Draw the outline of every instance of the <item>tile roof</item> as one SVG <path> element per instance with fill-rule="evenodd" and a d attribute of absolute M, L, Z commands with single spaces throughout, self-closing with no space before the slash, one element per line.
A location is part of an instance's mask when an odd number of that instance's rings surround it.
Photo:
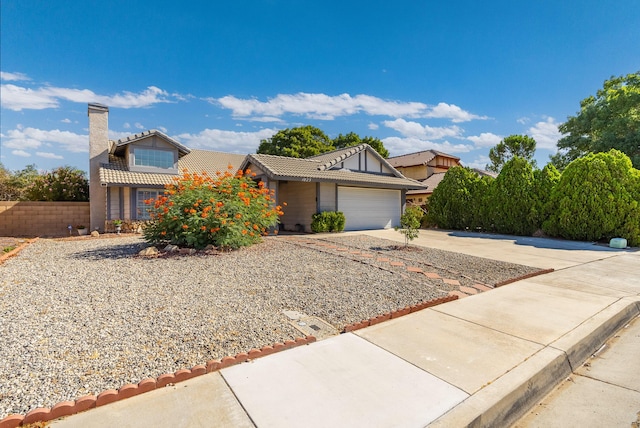
<path fill-rule="evenodd" d="M 130 171 L 125 159 L 114 155 L 109 155 L 109 163 L 101 165 L 100 172 L 100 182 L 110 185 L 122 185 L 126 186 L 141 185 L 154 187 L 172 183 L 172 179 L 177 174 L 173 174 L 138 172 Z M 205 172 L 210 175 L 215 175 L 216 171 L 226 171 L 229 164 L 233 166 L 234 171 L 238 169 L 246 156 L 244 155 L 202 150 L 190 150 L 190 152 L 179 159 L 178 164 L 179 171 L 186 169 L 189 171 L 198 173 Z"/>
<path fill-rule="evenodd" d="M 323 182 L 332 182 L 370 187 L 418 189 L 424 189 L 424 185 L 414 180 L 403 177 L 399 172 L 397 176 L 342 170 L 329 170 L 325 169 L 328 157 L 322 155 L 318 157 L 303 159 L 261 154 L 250 154 L 245 160 L 243 168 L 251 162 L 263 171 L 270 179 L 277 180 L 306 181 Z M 363 150 L 356 147 L 342 150 L 354 150 L 359 151 Z"/>
<path fill-rule="evenodd" d="M 460 158 L 441 152 L 434 150 L 427 150 L 425 151 L 417 152 L 388 158 L 387 160 L 392 166 L 397 167 L 403 167 L 426 164 L 432 160 L 437 156 L 440 156 L 449 158 L 459 160 Z"/>
<path fill-rule="evenodd" d="M 426 179 L 420 181 L 422 184 L 427 186 L 427 190 L 411 190 L 406 193 L 409 194 L 431 194 L 438 185 L 443 179 L 446 173 L 442 172 L 440 173 L 435 173 Z"/>

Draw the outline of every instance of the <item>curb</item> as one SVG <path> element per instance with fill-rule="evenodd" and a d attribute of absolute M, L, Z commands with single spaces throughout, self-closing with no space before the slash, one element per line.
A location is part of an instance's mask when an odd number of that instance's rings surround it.
<path fill-rule="evenodd" d="M 547 274 L 555 271 L 554 270 L 553 268 L 548 268 L 550 269 L 546 269 L 538 271 L 523 275 L 519 277 L 509 279 L 495 284 L 493 288 L 497 288 L 514 282 L 522 280 L 527 279 L 541 275 Z"/>
<path fill-rule="evenodd" d="M 467 427 L 510 426 L 515 422 L 583 363 L 623 326 L 640 314 L 640 300 L 636 298 L 623 298 L 611 305 L 556 341 L 546 346 L 509 372 L 474 394 L 458 405 L 431 423 L 428 427 L 448 427 L 452 426 Z"/>
<path fill-rule="evenodd" d="M 0 421 L 0 428 L 13 428 L 38 422 L 48 422 L 62 417 L 69 416 L 94 408 L 105 405 L 190 379 L 199 376 L 213 372 L 251 360 L 267 356 L 277 352 L 312 343 L 316 341 L 315 336 L 307 336 L 303 338 L 299 337 L 294 340 L 287 340 L 283 343 L 278 342 L 270 346 L 265 346 L 260 349 L 253 349 L 245 353 L 240 353 L 235 356 L 228 356 L 218 360 L 210 360 L 204 365 L 197 365 L 189 369 L 181 369 L 175 372 L 161 375 L 156 378 L 146 378 L 135 384 L 125 384 L 117 390 L 112 389 L 104 391 L 97 395 L 89 395 L 79 398 L 74 401 L 63 401 L 50 408 L 37 408 L 30 411 L 25 415 L 15 414 L 9 415 Z"/>

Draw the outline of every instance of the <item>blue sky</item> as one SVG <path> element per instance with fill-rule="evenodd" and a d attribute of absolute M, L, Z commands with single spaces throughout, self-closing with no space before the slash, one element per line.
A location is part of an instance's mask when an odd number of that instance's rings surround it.
<path fill-rule="evenodd" d="M 99 102 L 110 106 L 110 138 L 116 139 L 148 129 L 159 129 L 189 147 L 240 153 L 255 153 L 260 141 L 281 129 L 310 124 L 323 130 L 331 137 L 351 132 L 381 138 L 393 156 L 432 148 L 458 156 L 466 166 L 485 167 L 489 149 L 510 134 L 528 134 L 538 141 L 536 157 L 540 166 L 546 164 L 559 136 L 557 126 L 579 110 L 579 101 L 599 90 L 608 77 L 640 71 L 640 4 L 637 0 L 527 1 L 332 1 L 132 1 L 46 1 L 2 0 L 0 33 L 1 107 L 0 162 L 13 171 L 32 163 L 44 170 L 67 164 L 88 171 L 87 102 Z"/>

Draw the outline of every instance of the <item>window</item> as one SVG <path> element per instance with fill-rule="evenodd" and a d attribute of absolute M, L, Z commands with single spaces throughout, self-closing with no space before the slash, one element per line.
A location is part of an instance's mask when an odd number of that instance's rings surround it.
<path fill-rule="evenodd" d="M 145 200 L 152 199 L 157 199 L 159 195 L 161 195 L 164 191 L 157 189 L 139 189 L 136 193 L 136 219 L 142 220 L 146 220 L 150 219 L 150 215 L 148 209 L 152 206 L 145 204 Z"/>
<path fill-rule="evenodd" d="M 170 151 L 150 149 L 145 149 L 136 147 L 134 151 L 134 166 L 142 166 L 166 169 L 174 169 L 174 152 Z"/>

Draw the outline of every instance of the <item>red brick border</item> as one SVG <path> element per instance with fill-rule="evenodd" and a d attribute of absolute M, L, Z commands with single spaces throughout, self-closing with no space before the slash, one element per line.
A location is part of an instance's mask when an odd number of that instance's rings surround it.
<path fill-rule="evenodd" d="M 12 414 L 0 420 L 0 428 L 13 428 L 37 422 L 47 422 L 61 417 L 68 416 L 128 398 L 166 386 L 180 382 L 250 360 L 260 358 L 277 352 L 312 343 L 317 340 L 313 335 L 304 337 L 299 337 L 294 340 L 287 340 L 283 343 L 276 343 L 271 346 L 265 346 L 260 349 L 253 349 L 246 353 L 240 353 L 235 356 L 228 356 L 218 360 L 211 360 L 203 365 L 197 365 L 190 369 L 181 369 L 175 372 L 161 375 L 156 378 L 147 378 L 142 380 L 137 384 L 125 384 L 117 390 L 105 390 L 97 396 L 89 395 L 79 398 L 74 401 L 65 401 L 58 403 L 51 408 L 39 408 L 29 411 L 26 415 Z"/>
<path fill-rule="evenodd" d="M 1 255 L 0 256 L 0 264 L 4 263 L 5 261 L 14 256 L 15 256 L 21 251 L 29 245 L 39 239 L 37 236 L 36 238 L 25 240 L 27 241 L 23 243 L 14 249 L 8 252 Z M 0 428 L 4 428 L 2 427 L 0 426 Z"/>
<path fill-rule="evenodd" d="M 534 272 L 518 277 L 509 279 L 495 284 L 494 287 L 497 288 L 514 282 L 522 280 L 549 273 L 554 272 L 554 268 L 549 268 L 551 269 L 546 269 Z"/>
<path fill-rule="evenodd" d="M 381 315 L 345 326 L 342 333 L 347 333 L 380 323 L 387 320 L 397 318 L 414 312 L 458 299 L 458 295 L 449 295 L 447 296 L 426 301 Z"/>

